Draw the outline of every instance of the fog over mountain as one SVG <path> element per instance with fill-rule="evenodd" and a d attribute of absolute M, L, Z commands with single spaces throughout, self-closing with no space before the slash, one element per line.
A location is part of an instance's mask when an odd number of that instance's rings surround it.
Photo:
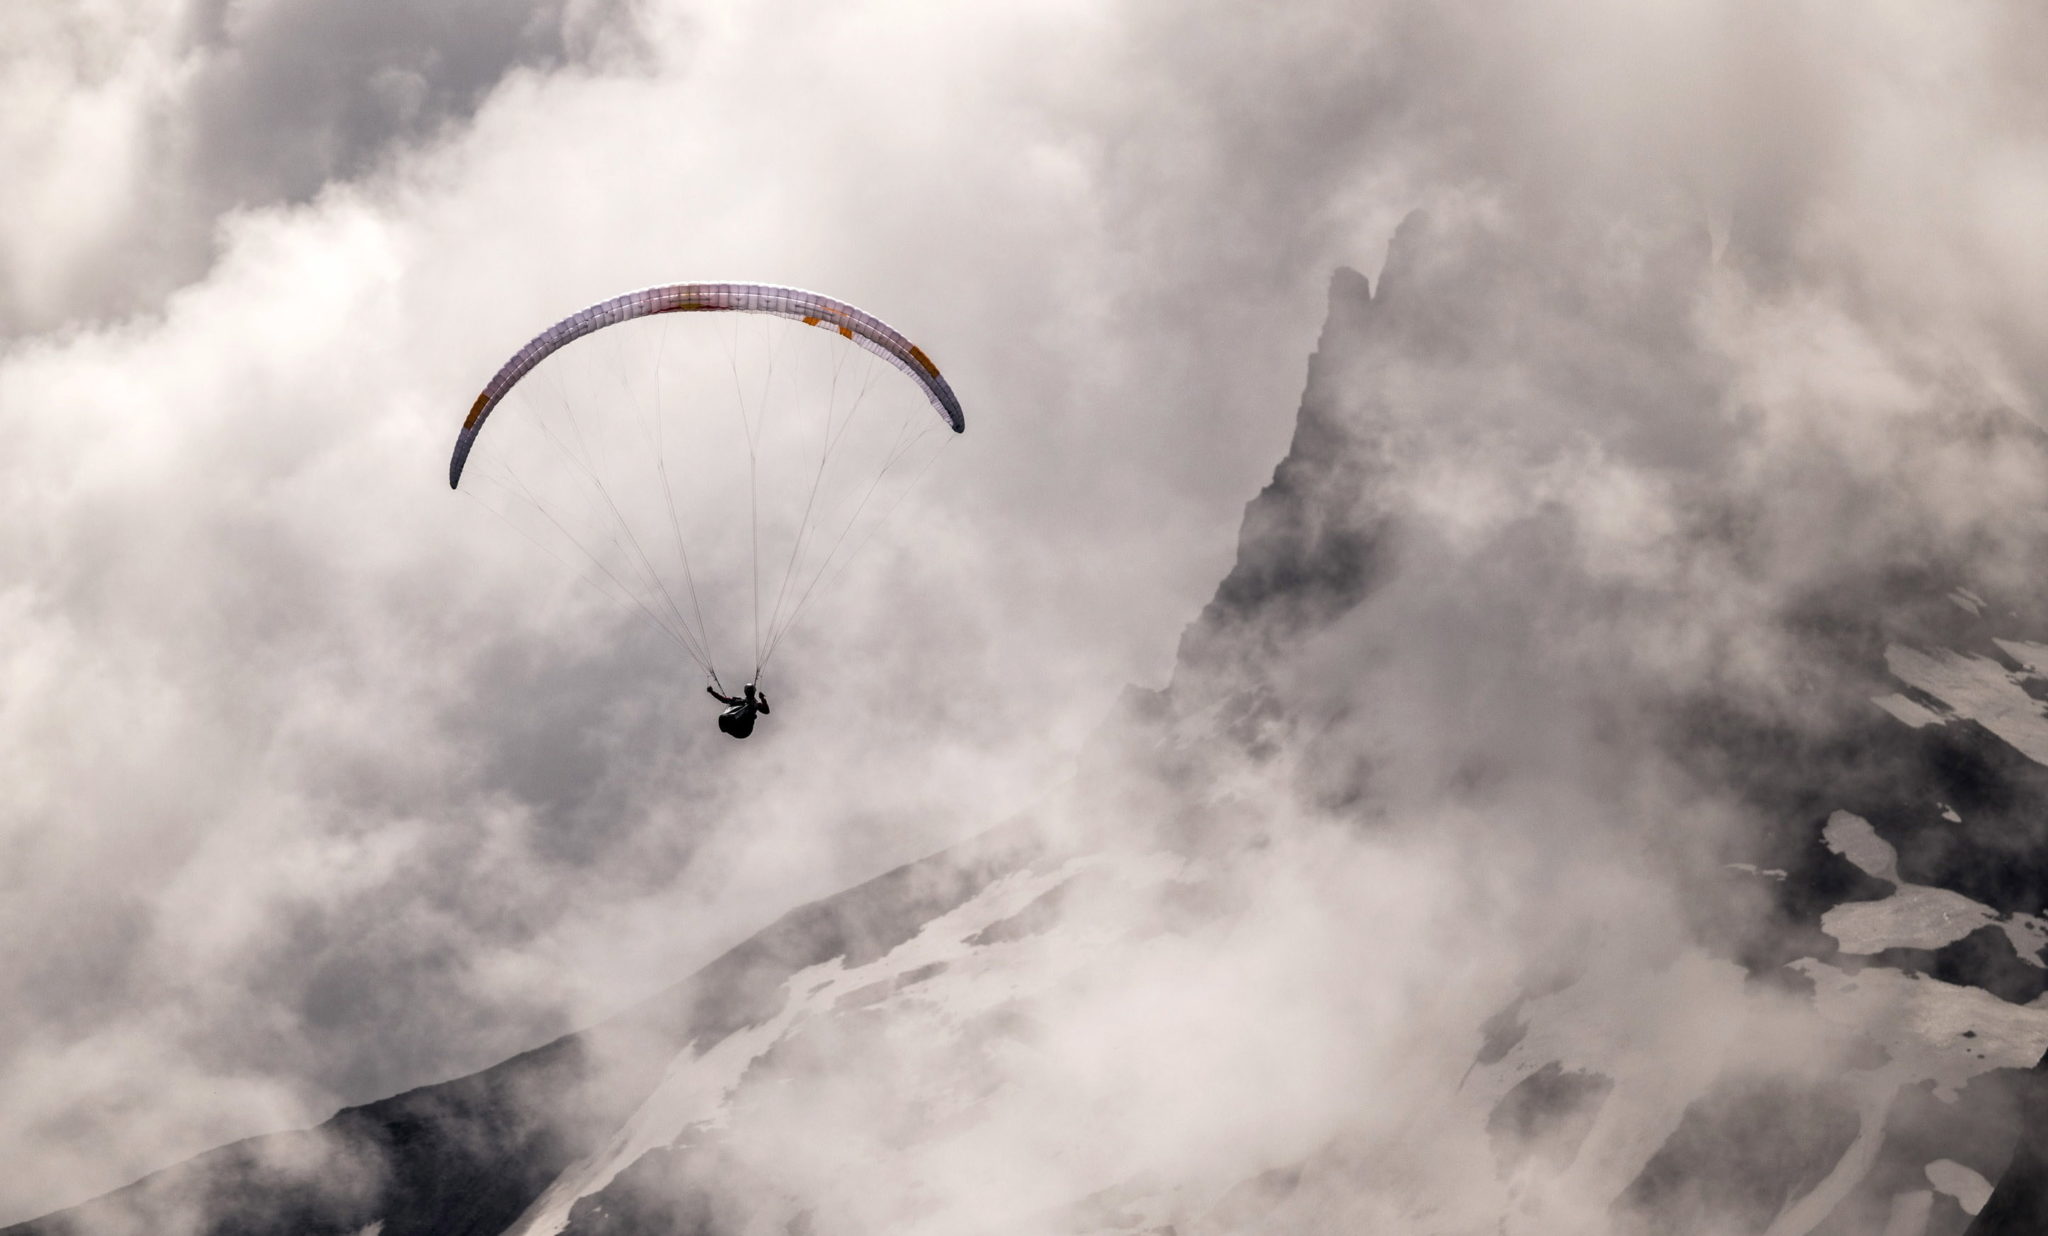
<path fill-rule="evenodd" d="M 145 234 L 104 222 L 140 199 L 132 182 L 10 204 L 5 474 L 5 931 L 0 1150 L 24 1165 L 0 1202 L 24 1232 L 1994 1232 L 2038 1230 L 2044 1214 L 2048 756 L 2043 287 L 2039 19 L 2023 7 L 1318 5 L 1261 11 L 1049 6 L 941 17 L 906 6 L 538 8 L 501 41 L 371 22 L 350 48 L 421 75 L 417 120 L 362 119 L 349 72 L 283 109 L 194 87 L 231 45 L 245 82 L 278 82 L 334 29 L 311 3 L 175 11 L 25 9 L 2 88 L 79 127 L 189 114 L 216 155 L 149 158 L 210 235 L 112 296 L 102 273 Z M 973 426 L 912 521 L 794 654 L 772 724 L 742 747 L 718 739 L 660 643 L 501 542 L 435 478 L 476 381 L 548 311 L 656 279 L 735 271 L 826 288 L 899 319 L 947 366 Z M 181 66 L 147 105 L 49 83 L 155 55 Z M 12 133 L 58 184 L 100 155 Z"/>

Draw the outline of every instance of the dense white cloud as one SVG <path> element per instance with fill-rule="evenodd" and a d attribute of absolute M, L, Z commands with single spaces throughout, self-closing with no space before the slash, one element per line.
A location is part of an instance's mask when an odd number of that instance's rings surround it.
<path fill-rule="evenodd" d="M 1225 557 L 1235 507 L 1278 451 L 1325 260 L 1299 262 L 1271 324 L 1192 373 L 1183 328 L 1118 267 L 1127 224 L 1103 209 L 1090 144 L 1048 97 L 1045 61 L 1100 19 L 1082 9 L 1026 6 L 1000 17 L 873 9 L 647 11 L 614 42 L 638 53 L 504 76 L 467 122 L 385 133 L 387 144 L 320 167 L 343 178 L 205 219 L 218 253 L 199 278 L 132 318 L 17 334 L 0 373 L 6 432 L 7 820 L 7 1153 L 52 1170 L 19 1173 L 3 1208 L 17 1214 L 99 1189 L 205 1145 L 489 1062 L 689 970 L 781 909 L 994 821 L 1052 777 L 1127 681 L 1162 674 L 1177 628 Z M 564 308 L 655 279 L 736 273 L 822 287 L 900 319 L 947 365 L 976 422 L 922 498 L 934 526 L 885 552 L 786 659 L 774 725 L 745 748 L 717 738 L 693 676 L 648 633 L 551 574 L 440 481 L 449 439 L 474 386 L 521 337 Z M 6 213 L 24 321 L 93 301 L 94 270 L 151 229 L 121 231 L 147 194 L 97 147 L 67 139 L 36 156 L 49 173 Z M 145 136 L 166 106 L 289 150 L 295 117 L 261 105 L 215 119 L 168 68 L 158 94 L 131 89 L 106 124 Z M 176 61 L 189 13 L 105 13 L 91 62 Z M 39 78 L 83 71 L 35 27 L 11 81 L 83 125 L 101 104 Z M 307 18 L 289 47 L 247 37 L 220 55 L 319 58 L 322 23 L 309 5 L 226 9 L 228 32 Z M 172 197 L 232 203 L 203 159 Z M 1240 329 L 1257 307 L 1238 294 L 1226 320 Z"/>

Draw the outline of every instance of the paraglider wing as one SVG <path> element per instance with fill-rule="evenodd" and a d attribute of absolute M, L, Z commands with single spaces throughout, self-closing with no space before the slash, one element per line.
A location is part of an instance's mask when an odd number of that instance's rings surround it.
<path fill-rule="evenodd" d="M 598 303 L 555 323 L 526 344 L 498 370 L 474 402 L 455 445 L 449 472 L 450 488 L 457 486 L 475 439 L 498 402 L 527 374 L 548 356 L 578 338 L 617 323 L 658 314 L 678 312 L 737 312 L 766 314 L 832 330 L 862 348 L 883 358 L 918 384 L 935 409 L 955 433 L 964 432 L 964 414 L 952 389 L 923 351 L 883 321 L 845 302 L 795 288 L 743 283 L 688 283 L 662 286 L 629 293 Z"/>

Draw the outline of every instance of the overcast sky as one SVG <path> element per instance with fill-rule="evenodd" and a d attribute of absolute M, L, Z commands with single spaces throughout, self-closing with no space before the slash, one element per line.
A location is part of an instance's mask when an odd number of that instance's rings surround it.
<path fill-rule="evenodd" d="M 1823 439 L 1875 475 L 1936 435 L 1897 432 L 1936 391 L 2037 416 L 2048 334 L 2048 167 L 2038 158 L 2048 106 L 2034 60 L 2048 22 L 2025 4 L 1125 4 L 705 3 L 587 0 L 28 0 L 0 19 L 0 504 L 0 1156 L 0 1222 L 94 1193 L 206 1147 L 488 1064 L 684 975 L 783 910 L 996 822 L 1056 782 L 1126 683 L 1163 684 L 1181 631 L 1230 564 L 1240 512 L 1284 452 L 1333 265 L 1377 275 L 1395 226 L 1415 208 L 1488 245 L 1610 262 L 1628 283 L 1681 232 L 1735 255 L 1705 312 L 1763 445 Z M 821 627 L 793 636 L 776 715 L 743 747 L 712 734 L 695 671 L 627 615 L 605 616 L 443 484 L 449 440 L 482 379 L 541 323 L 619 290 L 686 278 L 745 278 L 817 288 L 875 311 L 918 339 L 948 372 L 971 421 L 918 498 L 928 518 L 882 551 Z M 1639 581 L 1663 504 L 1596 466 L 1609 435 L 1639 456 L 1706 450 L 1673 418 L 1632 430 L 1596 362 L 1581 397 L 1553 382 L 1508 451 L 1430 455 L 1407 499 L 1455 547 L 1514 520 L 1501 478 L 1537 458 L 1619 574 Z M 2036 476 L 1901 471 L 1911 508 L 1967 530 L 2036 493 Z M 1375 616 L 1449 657 L 1464 647 L 1424 604 Z M 1787 479 L 1762 455 L 1744 483 L 1775 494 Z M 1540 322 L 1543 283 L 1503 321 Z M 1622 486 L 1574 486 L 1575 466 Z"/>

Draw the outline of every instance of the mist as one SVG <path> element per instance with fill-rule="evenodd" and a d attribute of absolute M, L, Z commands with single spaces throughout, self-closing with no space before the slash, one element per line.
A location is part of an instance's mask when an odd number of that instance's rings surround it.
<path fill-rule="evenodd" d="M 1590 1231 L 1710 1065 L 1796 1084 L 1840 1066 L 1854 1039 L 1698 944 L 1701 881 L 1769 848 L 1747 784 L 1684 757 L 1686 727 L 1728 712 L 1798 730 L 1882 689 L 1882 669 L 1832 663 L 1812 632 L 1914 569 L 1987 593 L 2031 594 L 2048 470 L 2037 436 L 2048 312 L 2040 21 L 2020 5 L 1897 5 L 1031 4 L 943 13 L 915 4 L 372 6 L 280 1 L 135 7 L 30 3 L 0 23 L 0 144 L 30 187 L 0 205 L 0 614 L 0 940 L 1 1221 L 42 1214 L 219 1144 L 481 1067 L 603 1017 L 697 969 L 787 910 L 1021 815 L 1055 842 L 1062 928 L 939 981 L 1016 987 L 1009 1055 L 929 1009 L 875 1030 L 821 1024 L 781 1050 L 800 1087 L 737 1108 L 731 1146 L 778 1169 L 765 1194 L 835 1198 L 849 1226 L 985 1231 L 1142 1178 L 1215 1218 L 1232 1184 L 1322 1156 L 1374 1168 L 1336 1195 L 1292 1193 L 1295 1221 L 1396 1231 L 1517 1212 L 1540 1230 Z M 446 450 L 477 386 L 539 325 L 623 289 L 702 277 L 810 286 L 887 316 L 943 364 L 970 417 L 899 528 L 788 648 L 772 722 L 737 746 L 713 731 L 693 666 L 445 488 Z M 1457 1117 L 1499 1097 L 1480 1083 L 1446 1106 L 1494 1011 L 1565 965 L 1598 975 L 1581 1053 L 1633 1099 L 1557 1182 L 1474 1189 L 1497 1150 Z M 1369 546 L 1325 613 L 1299 578 L 1234 576 L 1268 537 Z M 1126 686 L 1169 690 L 1170 751 L 1119 742 Z M 1267 528 L 1251 500 L 1272 480 L 1331 526 Z M 1765 932 L 1762 893 L 1721 893 L 1722 941 Z M 847 1185 L 847 1164 L 881 1159 L 894 1172 Z"/>

